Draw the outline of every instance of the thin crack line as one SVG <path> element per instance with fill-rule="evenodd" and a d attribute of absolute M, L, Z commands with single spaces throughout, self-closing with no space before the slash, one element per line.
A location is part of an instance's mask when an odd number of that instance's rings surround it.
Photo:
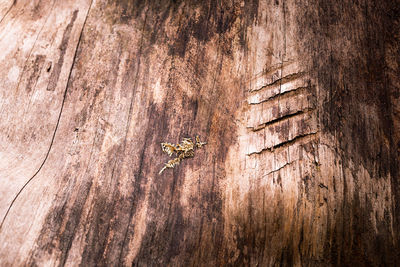
<path fill-rule="evenodd" d="M 9 13 L 11 11 L 12 7 L 14 7 L 16 3 L 16 0 L 14 0 L 10 7 L 8 9 L 5 14 L 0 21 L 0 25 L 2 23 L 5 18 Z"/>
<path fill-rule="evenodd" d="M 270 147 L 264 148 L 258 151 L 252 152 L 245 155 L 250 156 L 258 154 L 261 154 L 266 151 L 272 152 L 278 148 L 288 146 L 294 144 L 295 142 L 308 137 L 311 136 L 316 136 L 318 133 L 318 131 L 314 131 L 316 132 L 305 133 L 307 134 L 302 134 L 297 136 L 292 139 L 285 141 Z"/>
<path fill-rule="evenodd" d="M 257 179 L 259 181 L 263 179 L 269 175 L 278 172 L 286 167 L 291 165 L 295 163 L 300 160 L 295 160 L 293 161 L 289 161 L 280 167 L 267 173 L 262 175 L 262 176 Z"/>
<path fill-rule="evenodd" d="M 246 128 L 251 130 L 252 132 L 256 132 L 272 125 L 277 124 L 277 123 L 293 117 L 296 117 L 297 115 L 310 114 L 316 109 L 314 108 L 307 108 L 299 110 L 292 112 L 294 113 L 289 113 L 280 117 L 271 120 L 263 123 L 260 123 L 255 126 L 247 126 Z"/>
<path fill-rule="evenodd" d="M 78 42 L 75 49 L 73 61 L 71 65 L 63 96 L 63 98 L 60 111 L 58 117 L 55 129 L 52 136 L 50 145 L 45 157 L 43 161 L 38 169 L 33 175 L 23 186 L 18 192 L 12 201 L 5 214 L 0 225 L 0 233 L 1 231 L 4 223 L 12 207 L 16 200 L 29 183 L 34 179 L 41 170 L 46 162 L 49 156 L 51 149 L 53 145 L 60 121 L 61 117 L 63 111 L 67 93 L 68 89 L 68 85 L 70 80 L 73 67 L 75 63 L 78 47 L 80 43 L 84 26 L 86 22 L 87 17 L 87 15 L 83 24 L 78 41 Z"/>
<path fill-rule="evenodd" d="M 297 72 L 295 73 L 291 73 L 285 76 L 283 76 L 284 65 L 284 61 L 282 57 L 281 61 L 280 66 L 281 64 L 280 71 L 280 77 L 273 81 L 265 84 L 258 88 L 253 89 L 248 91 L 250 92 L 248 93 L 258 93 L 259 91 L 263 91 L 263 89 L 269 88 L 273 88 L 279 85 L 284 84 L 295 81 L 296 79 L 300 79 L 306 76 L 308 73 L 304 71 Z"/>
<path fill-rule="evenodd" d="M 280 92 L 276 94 L 261 100 L 251 102 L 251 100 L 249 101 L 248 102 L 249 105 L 256 105 L 261 104 L 265 102 L 269 102 L 276 99 L 281 96 L 283 97 L 290 96 L 297 96 L 303 92 L 301 91 L 305 91 L 302 93 L 307 93 L 308 91 L 306 90 L 311 88 L 311 86 L 307 85 L 303 86 L 295 87 L 294 88 L 283 92 Z M 280 91 L 281 89 L 281 84 L 280 86 Z"/>
<path fill-rule="evenodd" d="M 69 75 L 66 86 L 62 108 L 63 108 L 65 98 L 67 91 L 68 86 L 73 68 L 76 58 L 78 49 L 81 42 L 82 36 L 86 23 L 90 11 L 93 3 L 93 0 L 91 0 L 89 7 L 86 14 L 84 22 L 83 22 L 77 45 L 75 50 L 73 63 L 72 63 Z M 73 237 L 69 240 L 67 249 L 65 252 L 65 256 L 64 258 L 61 266 L 64 266 L 68 258 L 69 251 L 71 248 L 74 237 Z M 84 177 L 86 174 L 88 169 L 91 162 L 92 155 L 94 147 L 94 143 L 97 135 L 97 131 L 94 137 L 91 149 L 87 166 L 83 175 Z M 77 226 L 80 222 L 80 219 L 75 226 L 74 229 L 74 233 Z M 96 125 L 96 129 L 98 124 L 99 120 L 97 120 Z M 62 110 L 61 110 L 59 119 L 60 119 Z"/>

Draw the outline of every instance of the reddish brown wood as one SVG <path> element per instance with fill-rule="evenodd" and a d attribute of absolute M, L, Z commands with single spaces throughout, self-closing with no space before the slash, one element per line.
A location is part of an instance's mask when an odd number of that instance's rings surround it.
<path fill-rule="evenodd" d="M 139 1 L 76 0 L 4 1 L 0 6 L 0 266 L 36 265 L 41 266 L 116 266 L 226 266 L 344 266 L 356 264 L 363 266 L 394 266 L 399 264 L 400 180 L 399 166 L 400 140 L 400 18 L 399 1 L 296 1 L 292 0 L 240 1 Z M 208 144 L 174 168 L 158 173 L 169 158 L 160 148 L 162 142 L 179 143 L 183 138 L 198 135 Z"/>

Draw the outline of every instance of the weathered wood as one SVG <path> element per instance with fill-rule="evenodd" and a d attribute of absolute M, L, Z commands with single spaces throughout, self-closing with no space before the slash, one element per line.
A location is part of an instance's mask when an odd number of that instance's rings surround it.
<path fill-rule="evenodd" d="M 102 0 L 30 1 L 0 1 L 0 265 L 68 265 L 202 266 L 243 265 L 259 266 L 399 265 L 400 186 L 399 182 L 400 120 L 400 35 L 400 1 L 331 2 L 312 0 L 301 2 L 289 0 L 243 1 L 114 1 Z M 160 142 L 178 143 L 182 138 L 199 136 L 208 144 L 178 166 L 158 174 L 168 158 L 161 150 Z"/>

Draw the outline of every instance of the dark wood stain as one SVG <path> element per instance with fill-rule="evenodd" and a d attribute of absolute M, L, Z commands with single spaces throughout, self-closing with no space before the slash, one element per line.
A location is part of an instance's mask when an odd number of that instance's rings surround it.
<path fill-rule="evenodd" d="M 65 30 L 59 49 L 60 51 L 60 55 L 57 64 L 53 67 L 53 71 L 50 77 L 49 83 L 47 89 L 49 91 L 54 91 L 58 82 L 59 76 L 64 62 L 64 58 L 69 40 L 72 29 L 72 28 L 77 17 L 78 11 L 79 10 L 75 10 L 71 19 Z"/>

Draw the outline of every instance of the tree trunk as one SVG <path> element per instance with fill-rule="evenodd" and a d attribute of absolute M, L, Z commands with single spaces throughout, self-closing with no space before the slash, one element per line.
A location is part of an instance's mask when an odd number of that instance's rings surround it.
<path fill-rule="evenodd" d="M 394 266 L 400 263 L 400 1 L 253 0 L 211 1 L 1 0 L 0 9 L 0 265 L 81 266 L 226 266 L 330 266 Z M 161 149 L 161 142 L 178 143 L 188 136 L 194 140 L 196 135 L 208 144 L 194 150 L 194 157 L 182 159 L 179 165 L 159 172 L 170 158 Z"/>

